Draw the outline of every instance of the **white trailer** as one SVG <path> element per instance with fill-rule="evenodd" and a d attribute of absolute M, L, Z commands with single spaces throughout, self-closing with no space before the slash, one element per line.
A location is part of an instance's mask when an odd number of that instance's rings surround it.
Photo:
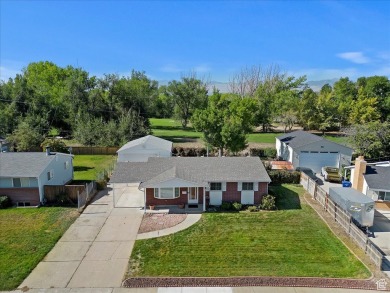
<path fill-rule="evenodd" d="M 374 207 L 375 203 L 373 200 L 362 193 L 352 188 L 336 187 L 330 187 L 329 190 L 329 195 L 332 200 L 341 208 L 351 214 L 352 218 L 358 222 L 362 227 L 369 227 L 373 226 L 374 218 Z"/>

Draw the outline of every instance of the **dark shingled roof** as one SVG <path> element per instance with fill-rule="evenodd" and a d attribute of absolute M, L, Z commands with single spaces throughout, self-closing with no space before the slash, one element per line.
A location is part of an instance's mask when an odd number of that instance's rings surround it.
<path fill-rule="evenodd" d="M 3 153 L 0 153 L 0 177 L 38 177 L 49 164 L 52 160 L 56 159 L 54 154 L 47 156 L 45 152 L 19 152 L 21 153 L 13 152 L 7 152 Z"/>
<path fill-rule="evenodd" d="M 385 190 L 390 190 L 390 167 L 388 166 L 372 166 L 368 165 L 366 168 L 366 172 L 364 176 L 365 179 L 370 189 Z"/>
<path fill-rule="evenodd" d="M 182 157 L 156 158 L 152 157 L 148 162 L 118 162 L 110 181 L 112 183 L 148 182 L 152 184 L 169 180 L 174 178 L 178 178 L 203 185 L 207 182 L 229 181 L 258 182 L 269 182 L 271 181 L 261 161 L 258 157 Z"/>
<path fill-rule="evenodd" d="M 319 136 L 312 134 L 311 133 L 299 130 L 300 131 L 296 131 L 279 136 L 277 138 L 281 141 L 287 144 L 291 147 L 293 148 L 297 148 L 311 143 L 323 140 L 323 138 Z"/>

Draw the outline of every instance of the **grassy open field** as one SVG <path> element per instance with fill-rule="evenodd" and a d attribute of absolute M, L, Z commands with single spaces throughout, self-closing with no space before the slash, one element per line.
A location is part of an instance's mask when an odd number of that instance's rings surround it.
<path fill-rule="evenodd" d="M 96 175 L 104 170 L 104 169 L 109 167 L 115 159 L 115 157 L 111 155 L 75 155 L 73 162 L 74 168 L 74 180 L 87 181 L 96 180 Z"/>
<path fill-rule="evenodd" d="M 169 140 L 173 142 L 182 142 L 198 140 L 201 141 L 202 136 L 202 132 L 197 132 L 190 126 L 185 129 L 182 128 L 181 123 L 173 119 L 168 118 L 164 119 L 156 118 L 151 118 L 150 121 L 153 135 Z M 255 132 L 248 135 L 248 143 L 258 143 L 269 144 L 272 148 L 271 144 L 275 145 L 275 138 L 283 133 L 278 132 L 264 133 L 259 132 Z M 347 144 L 347 138 L 343 136 L 339 136 L 328 134 L 324 137 L 337 143 L 343 144 Z"/>
<path fill-rule="evenodd" d="M 304 191 L 300 185 L 284 185 L 272 187 L 273 192 L 278 195 L 278 211 L 251 213 L 247 212 L 233 213 L 203 213 L 201 220 L 190 228 L 172 235 L 153 239 L 136 241 L 129 264 L 128 277 L 135 276 L 203 276 L 207 277 L 226 276 L 308 276 L 358 278 L 366 278 L 370 276 L 368 269 L 338 240 L 310 206 L 305 203 L 301 197 Z"/>
<path fill-rule="evenodd" d="M 15 289 L 28 275 L 32 270 L 52 248 L 58 240 L 78 216 L 77 210 L 73 208 L 49 207 L 44 207 L 40 208 L 13 208 L 0 210 L 0 290 L 8 290 Z"/>

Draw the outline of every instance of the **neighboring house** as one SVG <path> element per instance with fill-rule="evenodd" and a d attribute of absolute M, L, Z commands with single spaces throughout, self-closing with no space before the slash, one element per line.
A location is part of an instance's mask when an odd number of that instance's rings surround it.
<path fill-rule="evenodd" d="M 380 202 L 390 202 L 390 161 L 385 162 L 367 163 L 364 159 L 364 157 L 360 156 L 355 161 L 355 165 L 345 168 L 351 170 L 351 179 L 352 187 L 359 191 L 363 193 L 375 201 Z"/>
<path fill-rule="evenodd" d="M 156 137 L 152 135 L 146 136 L 129 142 L 124 145 L 117 151 L 118 155 L 118 162 L 145 162 L 151 157 L 171 157 L 172 146 L 172 142 Z"/>
<path fill-rule="evenodd" d="M 304 167 L 312 169 L 314 172 L 319 173 L 324 166 L 338 167 L 339 168 L 350 165 L 353 150 L 350 148 L 327 140 L 322 137 L 303 131 L 295 131 L 280 136 L 276 138 L 276 143 L 277 155 L 280 159 L 291 162 L 295 168 L 300 167 Z"/>
<path fill-rule="evenodd" d="M 3 137 L 0 137 L 0 152 L 5 152 L 9 151 L 10 145 Z"/>
<path fill-rule="evenodd" d="M 0 153 L 0 195 L 8 195 L 13 202 L 19 206 L 36 206 L 44 202 L 44 185 L 62 185 L 67 183 L 73 179 L 73 170 L 72 155 L 60 153 L 51 153 L 49 149 L 45 152 L 16 152 Z"/>
<path fill-rule="evenodd" d="M 204 211 L 207 203 L 211 205 L 221 205 L 223 201 L 233 201 L 245 204 L 259 204 L 263 195 L 268 194 L 268 185 L 271 181 L 259 157 L 172 157 L 170 158 L 150 158 L 146 163 L 118 163 L 110 181 L 112 183 L 140 183 L 139 188 L 144 190 L 146 206 L 151 205 L 178 205 L 183 204 L 202 205 Z"/>

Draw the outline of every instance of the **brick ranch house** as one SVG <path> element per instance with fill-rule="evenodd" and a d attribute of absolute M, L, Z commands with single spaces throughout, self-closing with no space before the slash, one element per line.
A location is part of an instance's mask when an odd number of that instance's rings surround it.
<path fill-rule="evenodd" d="M 146 206 L 153 205 L 199 205 L 205 211 L 207 205 L 221 205 L 223 201 L 233 201 L 251 205 L 260 203 L 263 195 L 268 194 L 268 185 L 271 181 L 259 157 L 182 157 L 156 158 L 152 157 L 146 162 L 118 162 L 114 173 L 111 178 L 110 183 L 139 183 L 139 189 L 144 191 Z"/>
<path fill-rule="evenodd" d="M 49 149 L 45 152 L 10 152 L 0 153 L 0 195 L 6 195 L 18 206 L 37 206 L 44 203 L 44 185 L 62 185 L 67 183 L 73 179 L 73 170 L 72 155 L 61 153 L 52 153 Z"/>

